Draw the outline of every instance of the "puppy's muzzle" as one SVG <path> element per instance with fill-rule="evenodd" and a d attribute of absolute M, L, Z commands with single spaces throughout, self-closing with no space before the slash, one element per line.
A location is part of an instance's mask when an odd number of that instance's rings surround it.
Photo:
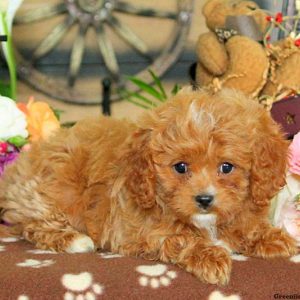
<path fill-rule="evenodd" d="M 212 205 L 214 198 L 214 196 L 213 195 L 205 194 L 202 194 L 195 196 L 195 200 L 200 208 L 206 209 Z"/>

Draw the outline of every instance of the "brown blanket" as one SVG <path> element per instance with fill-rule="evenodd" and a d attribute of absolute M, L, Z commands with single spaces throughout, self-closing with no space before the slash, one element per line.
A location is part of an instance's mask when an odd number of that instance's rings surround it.
<path fill-rule="evenodd" d="M 233 269 L 230 284 L 225 287 L 204 284 L 188 273 L 175 266 L 134 258 L 127 258 L 105 253 L 77 254 L 59 254 L 38 250 L 25 241 L 12 238 L 0 238 L 0 263 L 1 267 L 0 282 L 0 299 L 37 300 L 49 299 L 82 300 L 107 299 L 188 299 L 231 300 L 246 299 L 253 300 L 282 299 L 300 299 L 300 254 L 289 260 L 267 260 L 248 258 L 239 255 L 234 256 Z"/>

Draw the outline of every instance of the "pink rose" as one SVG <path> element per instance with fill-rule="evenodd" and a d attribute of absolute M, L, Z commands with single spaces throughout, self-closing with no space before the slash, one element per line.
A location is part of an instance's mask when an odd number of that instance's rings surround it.
<path fill-rule="evenodd" d="M 300 175 L 300 132 L 295 135 L 293 140 L 289 147 L 288 160 L 289 166 L 289 170 L 290 172 L 295 174 Z"/>

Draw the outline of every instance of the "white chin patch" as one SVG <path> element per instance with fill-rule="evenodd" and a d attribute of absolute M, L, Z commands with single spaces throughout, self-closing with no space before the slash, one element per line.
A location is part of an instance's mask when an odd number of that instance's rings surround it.
<path fill-rule="evenodd" d="M 212 214 L 196 214 L 192 216 L 192 222 L 197 228 L 202 229 L 206 229 L 210 236 L 212 240 L 216 240 L 217 239 L 216 222 L 216 215 Z"/>
<path fill-rule="evenodd" d="M 197 228 L 202 229 L 206 229 L 214 245 L 219 246 L 225 248 L 228 252 L 232 252 L 232 251 L 228 245 L 223 241 L 218 239 L 217 235 L 216 220 L 216 215 L 212 214 L 196 214 L 192 216 L 192 222 Z"/>

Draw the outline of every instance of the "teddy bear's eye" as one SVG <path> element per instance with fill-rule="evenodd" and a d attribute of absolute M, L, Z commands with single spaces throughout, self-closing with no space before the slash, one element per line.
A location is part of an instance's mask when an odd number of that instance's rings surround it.
<path fill-rule="evenodd" d="M 254 11 L 255 9 L 256 11 L 256 7 L 252 6 L 247 6 L 248 9 L 249 7 L 249 9 Z"/>

